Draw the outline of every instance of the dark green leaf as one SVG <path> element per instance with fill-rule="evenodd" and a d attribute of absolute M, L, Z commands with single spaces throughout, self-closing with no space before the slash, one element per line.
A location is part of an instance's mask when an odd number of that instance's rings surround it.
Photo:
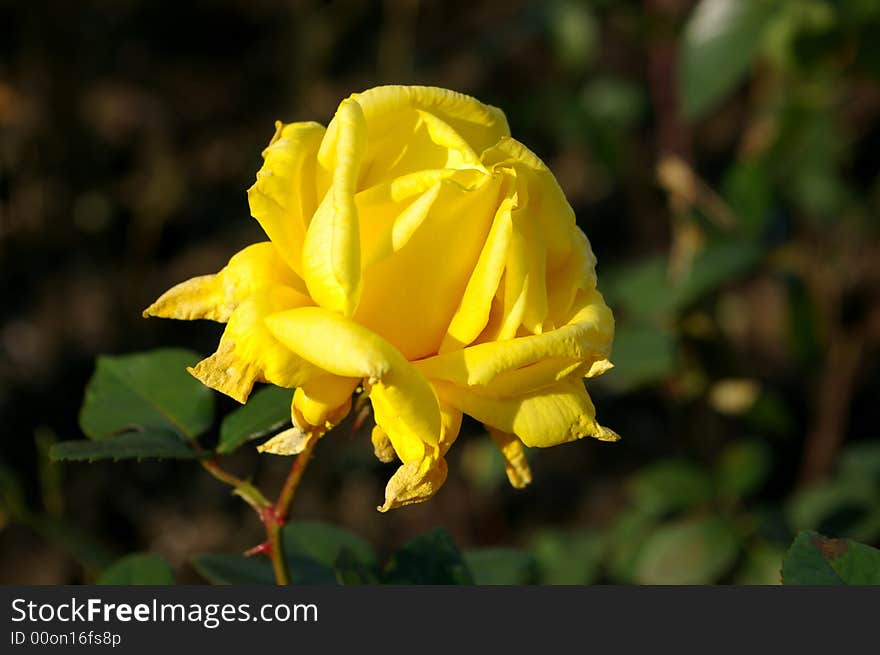
<path fill-rule="evenodd" d="M 96 371 L 88 383 L 80 416 L 80 427 L 89 439 L 103 439 L 135 427 L 179 433 L 189 439 L 195 438 L 209 428 L 213 419 L 214 400 L 211 391 L 186 372 L 186 368 L 197 363 L 201 357 L 192 351 L 176 349 L 163 349 L 148 352 L 112 357 L 98 357 Z"/>
<path fill-rule="evenodd" d="M 473 584 L 473 577 L 451 536 L 445 529 L 435 529 L 408 542 L 394 554 L 386 569 L 383 582 L 390 584 L 437 584 L 460 585 Z"/>
<path fill-rule="evenodd" d="M 221 454 L 231 453 L 248 441 L 269 433 L 290 421 L 290 406 L 294 390 L 272 386 L 268 386 L 252 394 L 244 406 L 233 411 L 223 419 L 220 429 L 220 436 L 217 452 Z"/>
<path fill-rule="evenodd" d="M 347 547 L 343 547 L 340 552 L 334 564 L 334 568 L 336 572 L 336 580 L 341 584 L 347 585 L 366 584 L 379 584 L 379 578 L 378 573 L 375 567 L 366 565 L 360 557 Z"/>
<path fill-rule="evenodd" d="M 96 441 L 84 440 L 62 442 L 54 445 L 50 451 L 50 457 L 55 461 L 82 461 L 133 459 L 155 458 L 164 459 L 198 459 L 204 455 L 192 449 L 174 433 L 157 430 L 148 430 L 141 432 L 131 432 Z"/>
<path fill-rule="evenodd" d="M 707 517 L 663 525 L 648 537 L 641 550 L 636 567 L 636 581 L 640 584 L 706 584 L 715 582 L 731 568 L 737 556 L 740 544 L 738 535 L 725 520 L 714 517 Z"/>
<path fill-rule="evenodd" d="M 742 499 L 759 490 L 766 480 L 771 470 L 770 450 L 764 442 L 756 441 L 741 441 L 728 446 L 721 454 L 716 471 L 716 482 L 719 495 L 724 498 Z"/>
<path fill-rule="evenodd" d="M 709 501 L 713 496 L 712 482 L 708 475 L 695 465 L 681 460 L 660 461 L 640 471 L 632 480 L 631 491 L 634 503 L 645 512 L 659 514 L 687 509 Z"/>
<path fill-rule="evenodd" d="M 336 584 L 347 575 L 351 577 L 356 569 L 362 573 L 371 572 L 375 573 L 378 569 L 376 556 L 371 546 L 361 538 L 346 530 L 333 525 L 319 522 L 297 522 L 286 525 L 283 529 L 283 542 L 291 580 L 295 584 Z M 337 568 L 341 559 L 344 570 L 341 574 Z"/>
<path fill-rule="evenodd" d="M 100 585 L 173 585 L 175 581 L 173 572 L 169 564 L 158 555 L 134 553 L 124 557 L 116 562 L 103 572 L 96 582 Z"/>
<path fill-rule="evenodd" d="M 211 583 L 219 585 L 228 584 L 260 584 L 271 585 L 276 583 L 270 561 L 262 556 L 246 557 L 242 555 L 224 554 L 204 554 L 193 558 L 192 565 L 199 574 Z"/>
<path fill-rule="evenodd" d="M 804 531 L 798 535 L 785 557 L 782 569 L 783 583 L 789 585 L 801 584 L 810 585 L 831 585 L 835 584 L 872 585 L 880 584 L 880 550 L 848 539 L 831 539 L 814 532 Z"/>
<path fill-rule="evenodd" d="M 701 0 L 696 7 L 685 28 L 680 54 L 678 77 L 684 112 L 691 119 L 698 118 L 714 107 L 732 92 L 749 71 L 767 25 L 776 5 L 772 0 Z"/>
<path fill-rule="evenodd" d="M 537 580 L 537 562 L 534 556 L 526 552 L 510 548 L 485 548 L 469 550 L 464 553 L 464 559 L 473 576 L 474 583 L 478 585 L 516 585 L 535 584 Z"/>

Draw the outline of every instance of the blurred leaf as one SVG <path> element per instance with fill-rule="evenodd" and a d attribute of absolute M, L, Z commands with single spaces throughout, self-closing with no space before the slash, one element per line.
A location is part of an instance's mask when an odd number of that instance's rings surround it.
<path fill-rule="evenodd" d="M 767 479 L 771 470 L 771 452 L 765 443 L 760 441 L 740 441 L 727 446 L 721 454 L 717 466 L 715 474 L 718 493 L 722 498 L 743 499 L 758 491 Z"/>
<path fill-rule="evenodd" d="M 726 283 L 734 280 L 746 273 L 758 262 L 761 253 L 757 244 L 748 240 L 725 239 L 711 242 L 701 249 L 694 258 L 689 272 L 675 288 L 674 298 L 677 309 L 684 308 Z"/>
<path fill-rule="evenodd" d="M 623 324 L 616 330 L 614 348 L 611 359 L 615 367 L 603 377 L 603 381 L 610 386 L 622 391 L 632 389 L 664 379 L 676 368 L 676 345 L 674 337 L 669 333 L 656 328 Z"/>
<path fill-rule="evenodd" d="M 759 237 L 765 232 L 773 206 L 772 189 L 769 176 L 764 168 L 751 161 L 737 162 L 727 170 L 722 184 L 723 196 L 739 220 L 738 231 L 753 237 Z"/>
<path fill-rule="evenodd" d="M 293 522 L 283 527 L 283 543 L 292 582 L 296 584 L 333 584 L 339 580 L 337 568 L 341 559 L 345 569 L 344 574 L 352 575 L 354 571 L 373 572 L 377 571 L 377 558 L 371 546 L 361 538 L 346 530 L 333 525 L 319 522 Z"/>
<path fill-rule="evenodd" d="M 775 391 L 764 388 L 754 404 L 744 416 L 745 421 L 750 427 L 764 435 L 773 436 L 783 436 L 791 434 L 794 428 L 794 420 L 791 413 L 784 400 Z"/>
<path fill-rule="evenodd" d="M 587 113 L 605 130 L 609 128 L 626 129 L 638 123 L 644 113 L 646 103 L 643 91 L 639 86 L 623 78 L 609 77 L 602 77 L 591 81 L 584 89 L 582 95 L 582 102 Z"/>
<path fill-rule="evenodd" d="M 141 353 L 111 357 L 98 357 L 96 369 L 87 386 L 80 416 L 80 427 L 90 439 L 100 440 L 138 426 L 151 430 L 176 432 L 192 440 L 209 428 L 213 419 L 214 400 L 211 391 L 186 372 L 186 367 L 195 365 L 202 357 L 191 351 L 176 349 L 162 349 Z"/>
<path fill-rule="evenodd" d="M 698 467 L 688 462 L 680 460 L 668 460 L 651 465 L 635 475 L 631 482 L 631 492 L 634 503 L 644 512 L 657 515 L 691 508 L 709 501 L 713 498 L 713 490 L 711 478 Z"/>
<path fill-rule="evenodd" d="M 566 69 L 573 73 L 581 73 L 591 65 L 598 51 L 599 43 L 599 27 L 590 9 L 584 3 L 571 0 L 556 0 L 547 3 L 548 25 L 552 45 L 558 59 Z"/>
<path fill-rule="evenodd" d="M 616 311 L 622 307 L 631 319 L 646 319 L 671 313 L 675 306 L 675 298 L 670 289 L 667 260 L 661 256 L 655 256 L 633 262 L 607 271 L 603 276 L 602 284 L 609 306 Z"/>
<path fill-rule="evenodd" d="M 192 449 L 175 433 L 153 429 L 140 432 L 131 432 L 95 441 L 85 440 L 61 442 L 51 447 L 50 456 L 53 461 L 92 461 L 110 459 L 116 460 L 153 458 L 164 459 L 198 459 L 210 453 L 200 453 Z"/>
<path fill-rule="evenodd" d="M 609 305 L 614 309 L 623 309 L 628 318 L 641 322 L 661 318 L 669 318 L 723 285 L 735 280 L 753 268 L 760 261 L 761 249 L 757 244 L 749 240 L 728 238 L 709 242 L 695 255 L 686 274 L 674 284 L 669 277 L 667 258 L 663 257 L 652 257 L 611 271 L 603 276 L 603 284 Z"/>
<path fill-rule="evenodd" d="M 87 569 L 94 571 L 101 570 L 107 566 L 115 559 L 115 555 L 96 539 L 95 535 L 61 519 L 43 515 L 29 513 L 19 518 L 21 523 L 29 527 L 49 542 L 62 549 Z"/>
<path fill-rule="evenodd" d="M 249 440 L 257 438 L 272 431 L 290 421 L 290 407 L 294 390 L 277 387 L 273 385 L 264 388 L 252 394 L 244 406 L 235 410 L 224 417 L 220 427 L 220 435 L 217 452 L 221 454 L 230 454 Z"/>
<path fill-rule="evenodd" d="M 760 544 L 747 549 L 745 561 L 736 574 L 735 583 L 742 585 L 781 585 L 781 566 L 786 551 L 782 548 L 767 544 Z"/>
<path fill-rule="evenodd" d="M 649 536 L 641 550 L 636 567 L 636 581 L 640 584 L 704 584 L 716 582 L 730 569 L 736 559 L 740 546 L 739 537 L 730 524 L 718 517 L 707 517 L 663 525 Z"/>
<path fill-rule="evenodd" d="M 691 119 L 697 119 L 713 108 L 736 88 L 748 73 L 768 22 L 778 4 L 768 0 L 701 0 L 694 10 L 685 27 L 680 54 L 678 77 L 685 116 Z"/>
<path fill-rule="evenodd" d="M 619 515 L 608 535 L 608 547 L 609 559 L 607 564 L 609 575 L 614 583 L 632 583 L 636 577 L 636 569 L 642 549 L 646 539 L 656 525 L 657 517 L 636 507 Z"/>
<path fill-rule="evenodd" d="M 598 575 L 604 544 L 600 535 L 587 531 L 542 530 L 531 539 L 530 548 L 537 562 L 541 584 L 589 584 L 595 581 Z"/>
<path fill-rule="evenodd" d="M 473 577 L 451 536 L 446 530 L 438 528 L 415 538 L 408 542 L 395 553 L 386 568 L 382 581 L 389 584 L 422 584 L 467 585 L 474 583 Z"/>
<path fill-rule="evenodd" d="M 520 585 L 535 584 L 537 580 L 537 563 L 533 555 L 526 552 L 510 548 L 485 548 L 468 550 L 464 554 L 464 559 L 473 576 L 474 584 L 481 585 Z"/>
<path fill-rule="evenodd" d="M 379 580 L 378 573 L 375 567 L 365 565 L 362 559 L 350 549 L 347 547 L 343 547 L 340 552 L 334 563 L 334 567 L 336 574 L 336 579 L 339 584 L 347 585 L 366 584 L 378 584 Z"/>
<path fill-rule="evenodd" d="M 871 541 L 880 536 L 880 493 L 873 481 L 856 476 L 838 476 L 833 480 L 804 489 L 792 497 L 786 504 L 787 515 L 792 528 L 796 530 L 814 530 L 835 534 L 847 534 L 858 540 Z"/>
<path fill-rule="evenodd" d="M 224 554 L 203 554 L 192 558 L 192 565 L 199 574 L 212 584 L 262 584 L 269 585 L 276 584 L 271 564 L 268 559 L 260 557 L 246 557 L 242 555 Z"/>
<path fill-rule="evenodd" d="M 842 477 L 860 477 L 874 482 L 880 489 L 880 442 L 865 442 L 848 445 L 841 454 L 838 466 L 839 472 Z"/>
<path fill-rule="evenodd" d="M 26 512 L 26 503 L 19 476 L 13 469 L 0 462 L 0 509 L 9 514 L 12 518 L 16 518 Z"/>
<path fill-rule="evenodd" d="M 175 581 L 173 572 L 169 564 L 159 556 L 146 553 L 134 553 L 126 556 L 116 562 L 103 572 L 95 583 L 101 585 L 173 585 Z"/>
<path fill-rule="evenodd" d="M 785 557 L 782 570 L 783 582 L 787 585 L 831 585 L 840 584 L 863 585 L 880 585 L 880 550 L 868 546 L 848 539 L 836 539 L 828 538 L 814 532 L 800 532 Z"/>

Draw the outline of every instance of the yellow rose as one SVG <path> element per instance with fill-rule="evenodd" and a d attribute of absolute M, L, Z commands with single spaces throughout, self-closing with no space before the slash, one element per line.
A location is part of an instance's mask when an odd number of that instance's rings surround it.
<path fill-rule="evenodd" d="M 505 457 L 510 483 L 520 488 L 532 479 L 521 446 L 545 447 L 587 436 L 616 441 L 617 434 L 597 424 L 593 405 L 581 379 L 605 372 L 615 323 L 596 286 L 595 257 L 551 171 L 511 135 L 503 112 L 460 93 L 432 87 L 385 86 L 344 99 L 327 128 L 312 122 L 277 124 L 255 184 L 248 191 L 251 212 L 271 240 L 245 247 L 218 274 L 198 277 L 174 286 L 145 311 L 145 315 L 182 319 L 204 318 L 227 323 L 217 351 L 190 371 L 205 384 L 245 403 L 255 381 L 296 389 L 292 409 L 293 428 L 270 440 L 260 450 L 294 455 L 348 415 L 353 392 L 361 386 L 372 403 L 376 424 L 372 438 L 377 457 L 387 462 L 396 455 L 403 463 L 388 483 L 383 511 L 430 498 L 446 479 L 445 453 L 457 436 L 463 412 L 484 423 Z"/>

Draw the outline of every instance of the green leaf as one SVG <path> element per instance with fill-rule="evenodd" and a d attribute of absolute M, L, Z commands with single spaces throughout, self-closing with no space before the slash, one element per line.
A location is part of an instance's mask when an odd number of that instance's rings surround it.
<path fill-rule="evenodd" d="M 344 585 L 369 584 L 379 584 L 379 577 L 376 568 L 364 564 L 361 558 L 347 547 L 343 547 L 335 561 L 334 566 L 337 582 Z"/>
<path fill-rule="evenodd" d="M 761 251 L 757 244 L 750 240 L 728 240 L 710 242 L 695 255 L 688 273 L 674 289 L 675 304 L 678 309 L 685 308 L 726 283 L 736 279 L 753 268 L 760 258 Z"/>
<path fill-rule="evenodd" d="M 783 583 L 789 585 L 834 585 L 838 584 L 861 585 L 880 585 L 880 550 L 848 539 L 836 539 L 828 538 L 814 532 L 805 531 L 799 533 L 785 557 L 782 569 Z"/>
<path fill-rule="evenodd" d="M 602 379 L 607 385 L 621 391 L 631 390 L 663 379 L 670 375 L 676 367 L 677 347 L 674 336 L 668 332 L 653 327 L 629 325 L 624 324 L 615 333 L 614 349 L 611 358 L 615 366 Z"/>
<path fill-rule="evenodd" d="M 766 27 L 778 3 L 768 0 L 701 0 L 694 10 L 685 27 L 678 68 L 679 90 L 685 115 L 690 119 L 696 119 L 712 109 L 735 89 L 749 71 L 762 39 Z"/>
<path fill-rule="evenodd" d="M 103 572 L 95 583 L 101 585 L 173 585 L 175 581 L 173 572 L 169 564 L 159 556 L 146 553 L 135 553 L 124 557 L 116 562 Z"/>
<path fill-rule="evenodd" d="M 838 477 L 830 481 L 807 488 L 799 492 L 787 502 L 786 511 L 789 522 L 795 530 L 815 530 L 826 533 L 847 534 L 857 540 L 870 541 L 880 536 L 880 494 L 873 480 L 851 475 Z"/>
<path fill-rule="evenodd" d="M 541 530 L 530 541 L 530 549 L 536 560 L 541 584 L 590 584 L 597 578 L 603 550 L 603 543 L 600 535 L 590 531 Z"/>
<path fill-rule="evenodd" d="M 246 557 L 242 555 L 226 554 L 203 554 L 192 558 L 193 568 L 203 577 L 211 583 L 216 585 L 235 584 L 256 584 L 271 585 L 276 583 L 270 561 L 262 556 Z"/>
<path fill-rule="evenodd" d="M 80 414 L 80 427 L 89 439 L 100 440 L 136 427 L 155 430 L 176 432 L 191 440 L 210 428 L 213 418 L 214 399 L 211 391 L 186 372 L 186 368 L 195 365 L 200 359 L 199 355 L 191 351 L 176 349 L 163 349 L 129 355 L 98 358 L 95 372 L 87 385 L 84 401 Z"/>
<path fill-rule="evenodd" d="M 474 583 L 478 585 L 516 585 L 535 584 L 537 580 L 537 560 L 530 553 L 510 548 L 485 548 L 468 550 L 464 554 L 464 559 L 473 576 Z"/>
<path fill-rule="evenodd" d="M 743 564 L 737 571 L 734 583 L 741 585 L 781 585 L 781 567 L 785 552 L 783 548 L 774 545 L 760 543 L 750 547 L 747 551 Z"/>
<path fill-rule="evenodd" d="M 223 419 L 220 429 L 220 436 L 217 452 L 221 454 L 230 454 L 248 441 L 269 433 L 290 421 L 290 407 L 294 390 L 273 386 L 268 386 L 252 394 L 244 406 L 233 411 Z"/>
<path fill-rule="evenodd" d="M 382 581 L 389 584 L 419 584 L 464 585 L 473 584 L 473 576 L 451 536 L 446 530 L 438 528 L 415 538 L 408 542 L 395 553 L 386 568 Z"/>
<path fill-rule="evenodd" d="M 161 459 L 198 459 L 210 453 L 200 453 L 192 449 L 175 433 L 157 430 L 146 430 L 142 432 L 130 432 L 97 441 L 84 440 L 63 442 L 53 445 L 50 451 L 50 458 L 54 461 L 84 461 L 156 458 Z"/>
<path fill-rule="evenodd" d="M 603 275 L 602 285 L 609 306 L 616 310 L 623 309 L 630 319 L 640 321 L 670 314 L 675 309 L 675 296 L 671 291 L 667 258 L 663 256 L 653 256 L 612 269 Z"/>
<path fill-rule="evenodd" d="M 284 526 L 282 537 L 291 579 L 294 584 L 334 584 L 357 571 L 361 574 L 375 573 L 378 569 L 377 558 L 371 546 L 361 538 L 346 530 L 333 525 L 319 522 L 295 522 Z M 342 574 L 338 569 L 341 565 L 343 569 Z"/>
<path fill-rule="evenodd" d="M 636 581 L 640 584 L 706 584 L 715 582 L 730 569 L 736 559 L 740 544 L 737 534 L 725 520 L 714 517 L 687 520 L 662 526 L 648 537 L 641 550 L 636 566 Z"/>
<path fill-rule="evenodd" d="M 719 459 L 716 471 L 716 483 L 719 496 L 725 498 L 742 499 L 758 491 L 767 479 L 771 469 L 771 457 L 769 447 L 762 441 L 741 441 L 729 445 L 722 453 Z"/>
<path fill-rule="evenodd" d="M 634 503 L 645 512 L 656 515 L 688 509 L 711 500 L 713 496 L 712 480 L 699 467 L 682 460 L 669 460 L 656 463 L 644 469 L 634 476 L 631 483 L 631 493 Z"/>

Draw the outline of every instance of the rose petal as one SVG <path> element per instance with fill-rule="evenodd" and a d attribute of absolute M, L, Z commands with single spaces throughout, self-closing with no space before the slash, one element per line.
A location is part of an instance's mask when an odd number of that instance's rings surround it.
<path fill-rule="evenodd" d="M 318 155 L 319 162 L 327 170 L 332 171 L 332 183 L 316 211 L 306 233 L 302 251 L 303 275 L 310 294 L 318 305 L 348 316 L 353 314 L 359 301 L 362 288 L 359 223 L 357 208 L 354 199 L 359 171 L 366 146 L 366 129 L 360 107 L 352 101 L 344 101 L 340 106 L 323 139 Z"/>
<path fill-rule="evenodd" d="M 595 420 L 595 410 L 591 400 L 580 380 L 567 380 L 535 392 L 512 398 L 503 398 L 486 395 L 448 383 L 436 383 L 436 390 L 442 401 L 460 409 L 465 413 L 498 430 L 514 434 L 526 445 L 532 447 L 546 447 L 590 436 L 607 441 L 615 441 L 620 438 L 612 431 L 598 425 Z"/>
<path fill-rule="evenodd" d="M 284 287 L 259 290 L 238 306 L 231 315 L 216 352 L 189 370 L 197 378 L 206 385 L 228 395 L 241 403 L 246 401 L 255 382 L 267 382 L 288 388 L 299 387 L 314 374 L 314 368 L 276 340 L 262 322 L 266 316 L 282 310 L 302 305 L 304 298 L 292 289 Z"/>
<path fill-rule="evenodd" d="M 371 385 L 370 394 L 376 422 L 383 427 L 402 461 L 406 463 L 422 459 L 426 445 L 436 446 L 441 436 L 441 417 L 436 395 L 424 377 L 396 348 L 373 332 L 349 319 L 319 307 L 308 307 L 281 312 L 267 318 L 266 322 L 270 330 L 282 343 L 314 365 L 334 375 L 367 378 Z"/>
<path fill-rule="evenodd" d="M 567 325 L 542 334 L 477 344 L 460 350 L 448 352 L 414 362 L 415 366 L 430 379 L 450 381 L 462 386 L 486 386 L 499 375 L 552 358 L 565 367 L 577 362 L 588 364 L 607 357 L 613 335 L 614 324 L 612 315 L 598 291 L 592 290 L 581 293 L 578 311 Z"/>
<path fill-rule="evenodd" d="M 520 441 L 515 435 L 497 430 L 490 427 L 488 431 L 501 452 L 505 462 L 505 469 L 510 484 L 515 488 L 520 489 L 525 487 L 532 482 L 532 474 Z"/>
<path fill-rule="evenodd" d="M 269 145 L 263 152 L 264 163 L 257 175 L 256 183 L 248 190 L 248 198 L 252 214 L 278 249 L 284 259 L 293 270 L 302 275 L 302 246 L 308 226 L 325 189 L 320 189 L 316 177 L 316 157 L 326 128 L 313 122 L 301 122 L 284 125 L 279 120 L 276 124 L 276 131 Z"/>
<path fill-rule="evenodd" d="M 245 248 L 232 257 L 224 268 L 216 274 L 196 277 L 172 287 L 143 312 L 144 317 L 152 316 L 185 320 L 206 319 L 226 323 L 237 306 L 250 295 L 263 288 L 274 286 L 287 286 L 295 288 L 303 283 L 284 262 L 271 242 L 261 242 Z M 309 299 L 304 296 L 298 304 L 310 304 Z"/>

